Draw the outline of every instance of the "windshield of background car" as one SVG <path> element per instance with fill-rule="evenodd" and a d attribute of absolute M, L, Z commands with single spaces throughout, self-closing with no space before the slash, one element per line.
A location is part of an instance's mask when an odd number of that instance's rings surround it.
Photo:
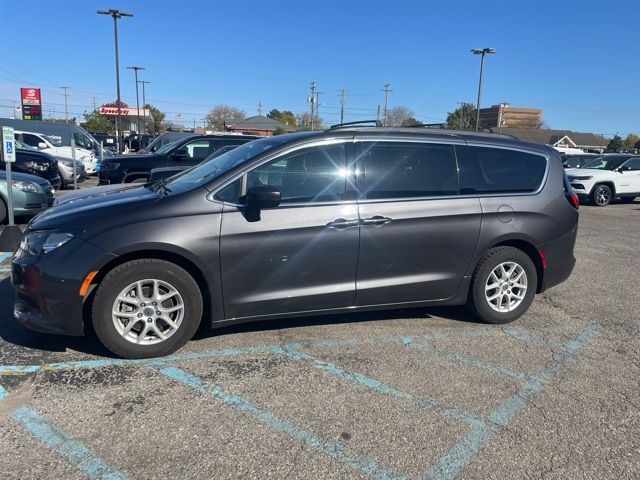
<path fill-rule="evenodd" d="M 20 149 L 31 150 L 39 150 L 27 144 L 15 139 L 15 142 L 16 148 Z"/>
<path fill-rule="evenodd" d="M 52 145 L 58 147 L 63 146 L 62 140 L 61 137 L 57 136 L 47 135 L 43 135 Z"/>
<path fill-rule="evenodd" d="M 614 170 L 624 163 L 627 157 L 603 156 L 595 159 L 585 164 L 584 164 L 582 168 L 589 169 Z"/>
<path fill-rule="evenodd" d="M 186 171 L 182 174 L 171 178 L 166 185 L 169 189 L 179 186 L 182 191 L 186 190 L 202 185 L 223 175 L 235 167 L 246 161 L 278 146 L 287 141 L 288 139 L 278 136 L 276 137 L 269 137 L 249 142 L 211 159 L 203 162 L 193 168 Z"/>
<path fill-rule="evenodd" d="M 156 154 L 165 154 L 169 152 L 178 142 L 179 141 L 174 141 L 169 143 L 168 143 L 163 146 L 154 152 Z"/>
<path fill-rule="evenodd" d="M 93 149 L 94 145 L 91 139 L 85 134 L 81 132 L 74 132 L 73 135 L 76 147 L 82 148 L 90 150 Z"/>

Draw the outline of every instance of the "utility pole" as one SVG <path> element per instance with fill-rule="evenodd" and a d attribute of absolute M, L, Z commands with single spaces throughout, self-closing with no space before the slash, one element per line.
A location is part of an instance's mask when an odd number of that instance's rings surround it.
<path fill-rule="evenodd" d="M 262 105 L 261 100 L 258 105 L 258 115 L 262 115 Z"/>
<path fill-rule="evenodd" d="M 120 89 L 119 66 L 118 36 L 117 25 L 117 20 L 123 17 L 133 17 L 133 14 L 119 11 L 118 9 L 109 9 L 107 10 L 97 10 L 98 14 L 108 15 L 112 16 L 114 23 L 115 56 L 116 75 L 117 105 L 116 125 L 117 147 L 118 154 L 122 153 L 121 136 L 121 104 Z"/>
<path fill-rule="evenodd" d="M 134 71 L 135 75 L 136 98 L 137 114 L 137 133 L 139 137 L 139 141 L 141 142 L 140 134 L 141 136 L 140 113 L 139 95 L 138 86 L 138 70 L 145 70 L 145 67 L 135 66 L 126 67 L 126 68 Z"/>
<path fill-rule="evenodd" d="M 344 89 L 340 89 L 339 91 L 338 89 L 338 95 L 340 98 L 340 124 L 344 123 L 344 108 L 346 99 L 345 98 L 348 94 L 348 90 Z"/>
<path fill-rule="evenodd" d="M 93 109 L 94 111 L 97 110 L 96 103 L 96 98 L 98 98 L 94 96 L 92 97 L 93 101 Z"/>
<path fill-rule="evenodd" d="M 143 116 L 144 129 L 146 132 L 146 103 L 145 88 L 145 84 L 150 84 L 151 82 L 149 81 L 139 80 L 138 83 L 142 84 L 143 111 L 144 115 Z"/>
<path fill-rule="evenodd" d="M 376 122 L 379 122 L 380 118 L 380 109 L 381 107 L 378 103 L 377 110 Z"/>
<path fill-rule="evenodd" d="M 310 95 L 309 99 L 310 105 L 310 122 L 311 130 L 313 131 L 315 126 L 314 123 L 314 104 L 317 100 L 316 89 L 316 84 L 315 80 L 311 82 L 310 89 Z"/>
<path fill-rule="evenodd" d="M 460 105 L 459 110 L 460 114 L 459 115 L 459 124 L 458 126 L 460 130 L 466 130 L 465 119 L 466 121 L 464 109 L 465 102 L 461 101 L 456 103 Z"/>
<path fill-rule="evenodd" d="M 383 116 L 383 126 L 386 126 L 387 122 L 387 114 L 388 98 L 388 94 L 393 91 L 390 88 L 390 84 L 388 83 L 383 86 L 383 90 L 385 93 L 384 111 Z"/>
<path fill-rule="evenodd" d="M 64 87 L 59 87 L 64 90 L 64 93 L 63 94 L 65 98 L 65 123 L 68 123 L 68 108 L 67 101 L 68 95 L 69 97 L 68 91 L 70 87 L 66 86 L 62 86 Z"/>
<path fill-rule="evenodd" d="M 319 95 L 324 93 L 322 92 L 316 91 L 315 106 L 315 123 L 316 127 L 320 127 L 319 116 Z"/>

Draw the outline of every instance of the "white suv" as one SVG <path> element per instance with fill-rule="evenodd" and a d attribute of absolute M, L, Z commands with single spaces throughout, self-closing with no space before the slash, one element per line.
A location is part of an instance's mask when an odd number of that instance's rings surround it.
<path fill-rule="evenodd" d="M 55 156 L 61 157 L 72 158 L 72 147 L 63 145 L 61 141 L 57 140 L 51 136 L 33 132 L 14 131 L 16 139 L 33 147 Z M 92 151 L 76 146 L 75 149 L 76 159 L 80 161 L 84 164 L 86 173 L 91 174 L 95 172 L 96 166 L 95 156 Z"/>
<path fill-rule="evenodd" d="M 636 196 L 640 196 L 640 156 L 618 155 L 604 155 L 587 162 L 583 167 L 565 170 L 574 190 L 580 197 L 590 199 L 596 206 L 605 206 L 614 198 L 618 197 L 627 202 L 632 202 Z"/>

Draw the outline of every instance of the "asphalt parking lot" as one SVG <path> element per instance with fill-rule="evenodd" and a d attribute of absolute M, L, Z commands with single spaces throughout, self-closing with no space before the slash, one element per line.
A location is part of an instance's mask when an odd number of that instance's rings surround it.
<path fill-rule="evenodd" d="M 434 479 L 541 478 L 640 478 L 640 200 L 632 204 L 614 204 L 604 208 L 582 207 L 574 273 L 567 282 L 538 296 L 528 313 L 512 325 L 494 326 L 478 323 L 462 309 L 418 309 L 262 322 L 202 332 L 181 351 L 162 360 L 124 361 L 109 357 L 94 338 L 53 337 L 29 331 L 12 320 L 12 292 L 8 274 L 8 255 L 0 253 L 0 468 L 3 478 L 217 478 L 328 478 L 430 478 Z"/>

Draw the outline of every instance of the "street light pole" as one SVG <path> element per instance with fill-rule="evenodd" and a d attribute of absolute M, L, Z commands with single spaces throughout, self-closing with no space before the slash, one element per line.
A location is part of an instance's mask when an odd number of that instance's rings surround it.
<path fill-rule="evenodd" d="M 109 9 L 107 10 L 98 10 L 97 14 L 109 15 L 113 17 L 114 23 L 115 54 L 116 72 L 116 88 L 117 92 L 116 107 L 116 126 L 117 148 L 119 154 L 122 151 L 121 144 L 121 104 L 120 89 L 119 66 L 118 35 L 117 24 L 117 19 L 124 17 L 133 17 L 132 13 L 122 12 L 116 9 Z"/>
<path fill-rule="evenodd" d="M 476 122 L 475 131 L 479 131 L 480 115 L 480 107 L 481 95 L 483 76 L 483 71 L 484 59 L 486 54 L 492 54 L 496 53 L 496 50 L 492 48 L 484 48 L 482 49 L 472 49 L 471 53 L 475 55 L 481 55 L 480 74 L 479 80 L 477 101 L 476 108 Z"/>
<path fill-rule="evenodd" d="M 146 132 L 146 105 L 145 88 L 145 84 L 149 84 L 152 82 L 148 81 L 141 80 L 137 83 L 141 83 L 143 92 L 142 91 L 143 103 L 143 112 L 145 113 L 143 122 L 144 124 L 144 129 Z"/>
<path fill-rule="evenodd" d="M 135 76 L 136 95 L 137 115 L 137 131 L 139 138 L 139 142 L 142 142 L 140 137 L 141 133 L 140 128 L 140 111 L 139 113 L 140 106 L 139 102 L 138 79 L 138 70 L 145 70 L 145 67 L 135 66 L 131 66 L 126 68 L 129 69 L 134 70 Z"/>

